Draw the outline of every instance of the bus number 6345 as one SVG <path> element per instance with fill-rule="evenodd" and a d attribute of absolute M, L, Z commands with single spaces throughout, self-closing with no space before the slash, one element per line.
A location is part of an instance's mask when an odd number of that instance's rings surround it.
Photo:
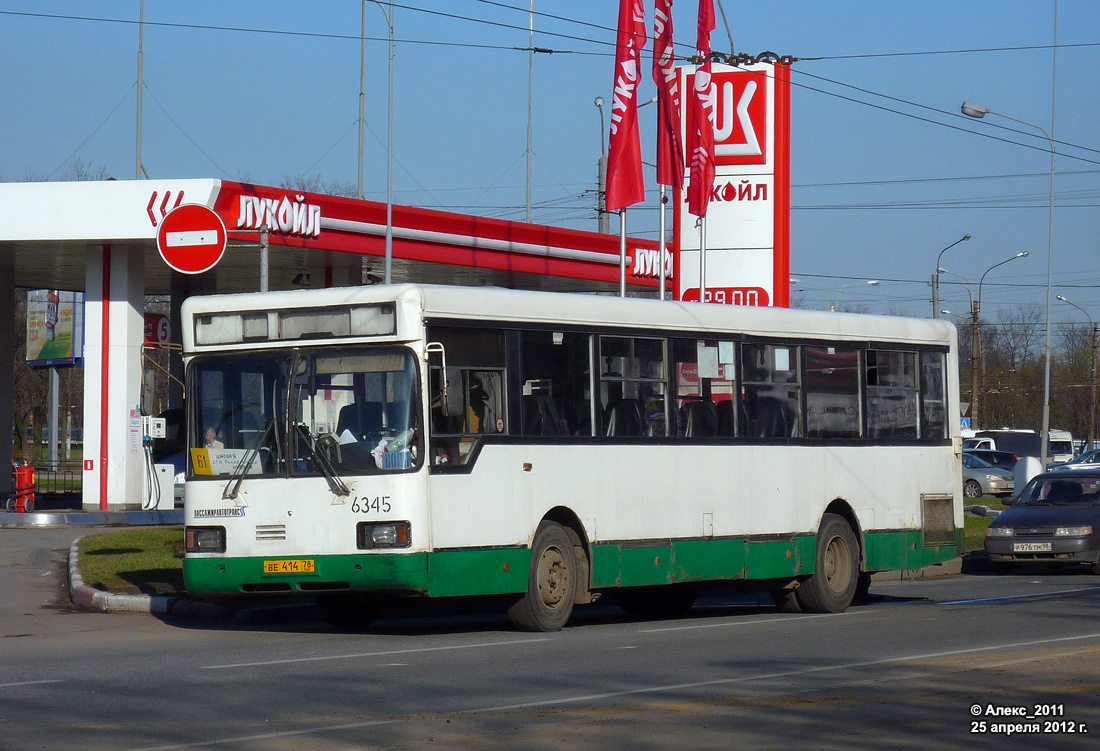
<path fill-rule="evenodd" d="M 391 509 L 390 496 L 378 496 L 373 498 L 356 496 L 353 500 L 351 507 L 353 512 L 357 514 L 374 512 L 379 513 L 389 513 Z"/>

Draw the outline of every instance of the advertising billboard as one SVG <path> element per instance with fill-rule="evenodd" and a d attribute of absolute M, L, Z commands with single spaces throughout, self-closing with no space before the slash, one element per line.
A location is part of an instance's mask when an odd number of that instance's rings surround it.
<path fill-rule="evenodd" d="M 81 364 L 83 357 L 83 314 L 84 294 L 75 292 L 39 289 L 27 291 L 27 345 L 26 358 L 28 366 L 37 367 L 70 365 Z"/>

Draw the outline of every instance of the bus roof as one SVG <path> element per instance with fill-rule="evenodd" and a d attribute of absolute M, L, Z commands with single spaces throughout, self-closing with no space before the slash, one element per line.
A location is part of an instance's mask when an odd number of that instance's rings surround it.
<path fill-rule="evenodd" d="M 781 334 L 785 338 L 827 338 L 835 340 L 868 341 L 885 340 L 908 344 L 945 346 L 956 341 L 955 327 L 949 321 L 779 308 L 690 303 L 589 294 L 513 290 L 491 287 L 467 287 L 440 285 L 399 284 L 188 297 L 182 307 L 184 318 L 208 313 L 267 311 L 359 305 L 393 301 L 400 307 L 418 308 L 426 321 L 461 320 L 549 325 L 635 328 L 673 332 L 735 332 L 751 335 Z M 193 330 L 186 324 L 183 331 L 184 351 L 194 351 Z"/>

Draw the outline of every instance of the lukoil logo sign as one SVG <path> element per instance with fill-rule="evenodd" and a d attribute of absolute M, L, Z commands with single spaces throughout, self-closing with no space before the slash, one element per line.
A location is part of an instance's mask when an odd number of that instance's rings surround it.
<path fill-rule="evenodd" d="M 769 81 L 767 73 L 762 70 L 715 70 L 712 75 L 711 98 L 715 108 L 715 146 L 714 161 L 717 166 L 734 165 L 767 165 L 768 147 Z"/>
<path fill-rule="evenodd" d="M 259 229 L 266 225 L 270 231 L 283 234 L 318 237 L 321 231 L 321 206 L 305 203 L 305 195 L 296 195 L 293 202 L 285 195 L 280 198 L 267 198 L 256 196 L 242 195 L 239 199 L 239 208 L 235 226 L 239 229 Z"/>

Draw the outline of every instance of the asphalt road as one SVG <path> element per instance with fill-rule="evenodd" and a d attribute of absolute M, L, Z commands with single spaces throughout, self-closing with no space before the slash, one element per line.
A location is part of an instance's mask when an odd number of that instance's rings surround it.
<path fill-rule="evenodd" d="M 264 607 L 241 612 L 234 621 L 162 620 L 150 615 L 76 611 L 65 599 L 63 563 L 74 530 L 2 530 L 0 541 L 0 749 L 448 749 L 784 749 L 1095 748 L 1100 736 L 1100 579 L 1081 573 L 1026 572 L 1015 576 L 968 575 L 915 582 L 875 583 L 872 602 L 833 616 L 780 614 L 760 599 L 722 594 L 707 597 L 683 619 L 646 621 L 627 618 L 609 603 L 579 609 L 569 627 L 555 634 L 519 634 L 497 613 L 390 614 L 363 632 L 333 631 L 305 607 Z M 1021 710 L 1035 718 L 999 714 Z"/>

